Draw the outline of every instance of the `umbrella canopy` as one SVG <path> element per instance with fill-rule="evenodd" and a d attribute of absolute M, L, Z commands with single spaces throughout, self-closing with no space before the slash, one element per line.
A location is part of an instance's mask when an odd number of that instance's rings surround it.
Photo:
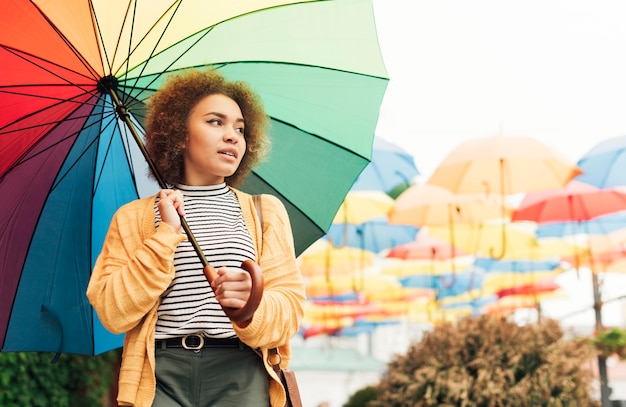
<path fill-rule="evenodd" d="M 450 243 L 444 240 L 430 236 L 420 231 L 414 241 L 399 245 L 391 248 L 387 254 L 387 258 L 411 259 L 416 260 L 420 259 L 425 260 L 437 260 L 450 259 L 459 256 L 466 256 L 462 249 L 456 248 Z"/>
<path fill-rule="evenodd" d="M 434 185 L 417 185 L 410 187 L 398 196 L 394 202 L 389 214 L 390 223 L 408 224 L 418 226 L 448 225 L 452 227 L 456 224 L 477 224 L 489 220 L 499 218 L 503 216 L 508 217 L 512 210 L 496 196 L 488 199 L 483 195 L 475 194 L 456 194 L 445 188 Z"/>
<path fill-rule="evenodd" d="M 272 149 L 266 161 L 247 179 L 242 189 L 250 193 L 273 193 L 283 201 L 289 214 L 298 253 L 324 234 L 349 188 L 369 161 L 379 107 L 388 81 L 379 48 L 371 1 L 298 2 L 282 1 L 233 2 L 156 0 L 152 1 L 66 0 L 55 1 L 15 0 L 6 4 L 0 17 L 0 111 L 0 195 L 9 197 L 0 203 L 3 216 L 0 226 L 0 343 L 3 350 L 31 350 L 97 354 L 121 345 L 121 338 L 109 334 L 101 327 L 84 294 L 94 259 L 99 251 L 112 214 L 123 203 L 155 192 L 159 188 L 146 180 L 147 166 L 136 142 L 141 138 L 146 99 L 155 92 L 167 74 L 191 67 L 212 67 L 230 80 L 246 80 L 259 94 L 271 118 Z"/>
<path fill-rule="evenodd" d="M 626 136 L 619 136 L 602 141 L 591 149 L 580 158 L 577 164 L 584 173 L 576 177 L 576 180 L 590 184 L 600 188 L 607 188 L 626 185 Z"/>
<path fill-rule="evenodd" d="M 350 191 L 345 197 L 334 218 L 333 223 L 339 224 L 341 223 L 360 224 L 381 216 L 387 216 L 393 205 L 393 199 L 383 192 L 379 191 Z"/>
<path fill-rule="evenodd" d="M 382 251 L 414 240 L 419 230 L 416 226 L 404 225 L 390 224 L 387 217 L 385 216 L 372 219 L 366 222 L 357 225 L 344 223 L 332 224 L 327 232 L 327 236 L 335 245 L 340 247 L 344 246 L 355 247 L 377 253 Z"/>
<path fill-rule="evenodd" d="M 396 187 L 400 185 L 408 186 L 413 178 L 420 174 L 415 164 L 413 156 L 400 147 L 379 137 L 375 137 L 374 142 L 371 161 L 365 168 L 352 187 L 351 191 L 370 190 L 375 190 L 389 193 Z"/>
<path fill-rule="evenodd" d="M 550 222 L 537 225 L 536 234 L 538 238 L 551 237 L 557 237 L 570 236 L 579 234 L 592 235 L 604 235 L 626 228 L 626 211 L 611 213 L 575 223 L 570 221 Z"/>
<path fill-rule="evenodd" d="M 458 193 L 491 193 L 506 195 L 564 186 L 570 180 L 582 172 L 579 168 L 560 154 L 532 137 L 495 136 L 469 140 L 457 146 L 449 153 L 435 170 L 427 184 L 442 186 Z"/>
<path fill-rule="evenodd" d="M 324 276 L 329 280 L 331 276 L 344 275 L 353 275 L 356 271 L 364 269 L 373 265 L 375 258 L 374 253 L 362 249 L 351 247 L 335 247 L 325 239 L 321 239 L 316 242 L 299 256 L 298 260 L 302 274 L 306 277 Z"/>
<path fill-rule="evenodd" d="M 525 220 L 533 221 L 538 223 L 568 221 L 580 222 L 589 220 L 607 214 L 626 210 L 626 189 L 613 188 L 609 189 L 601 189 L 592 185 L 577 181 L 571 181 L 565 187 L 554 189 L 529 193 L 524 198 L 512 216 L 512 221 Z"/>

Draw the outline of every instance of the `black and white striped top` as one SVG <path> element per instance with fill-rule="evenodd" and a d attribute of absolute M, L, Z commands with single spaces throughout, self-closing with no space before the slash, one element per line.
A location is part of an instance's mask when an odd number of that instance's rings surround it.
<path fill-rule="evenodd" d="M 175 277 L 170 286 L 163 294 L 158 311 L 155 339 L 163 339 L 197 333 L 210 337 L 221 338 L 236 337 L 230 321 L 215 298 L 214 294 L 203 273 L 202 264 L 189 241 L 183 241 L 177 248 L 174 259 Z M 217 269 L 222 266 L 238 268 L 245 259 L 255 260 L 255 251 L 253 243 L 244 222 L 239 203 L 235 194 L 223 183 L 215 186 L 194 186 L 176 185 L 177 189 L 181 190 L 184 196 L 186 219 L 189 226 L 210 264 Z M 155 202 L 156 226 L 160 221 L 160 216 Z"/>

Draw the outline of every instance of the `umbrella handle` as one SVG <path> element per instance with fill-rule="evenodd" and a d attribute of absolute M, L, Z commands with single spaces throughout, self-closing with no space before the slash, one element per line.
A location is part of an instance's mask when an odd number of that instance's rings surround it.
<path fill-rule="evenodd" d="M 260 303 L 264 289 L 264 285 L 261 267 L 251 260 L 245 260 L 241 265 L 242 269 L 250 274 L 252 284 L 249 298 L 245 305 L 241 308 L 222 307 L 227 316 L 234 322 L 245 322 L 250 320 Z M 205 276 L 210 284 L 217 276 L 215 269 L 211 265 L 207 264 L 203 270 Z"/>

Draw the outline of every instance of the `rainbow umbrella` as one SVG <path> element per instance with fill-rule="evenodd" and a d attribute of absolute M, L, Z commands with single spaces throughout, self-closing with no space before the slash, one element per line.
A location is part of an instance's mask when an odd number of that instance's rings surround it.
<path fill-rule="evenodd" d="M 272 152 L 247 180 L 242 189 L 254 194 L 269 193 L 280 197 L 289 212 L 298 254 L 326 232 L 346 193 L 370 159 L 379 108 L 388 80 L 380 52 L 371 1 L 306 1 L 264 0 L 252 2 L 227 2 L 211 0 L 58 0 L 16 0 L 5 3 L 0 18 L 0 111 L 0 187 L 2 219 L 0 223 L 0 346 L 3 351 L 28 350 L 96 354 L 121 346 L 122 338 L 105 332 L 84 295 L 94 259 L 100 248 L 112 214 L 119 206 L 135 198 L 152 194 L 160 187 L 147 181 L 148 163 L 141 145 L 146 102 L 168 75 L 191 67 L 215 69 L 231 80 L 245 80 L 259 93 L 271 118 Z"/>

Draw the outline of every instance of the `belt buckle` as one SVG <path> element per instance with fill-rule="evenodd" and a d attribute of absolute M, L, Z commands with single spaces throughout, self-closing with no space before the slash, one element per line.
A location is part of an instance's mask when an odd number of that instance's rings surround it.
<path fill-rule="evenodd" d="M 181 342 L 184 349 L 198 351 L 203 348 L 204 344 L 204 337 L 199 335 L 193 334 L 189 335 L 184 335 Z M 187 344 L 187 338 L 189 338 L 190 337 L 195 337 L 199 338 L 199 344 L 196 346 L 191 346 Z"/>

